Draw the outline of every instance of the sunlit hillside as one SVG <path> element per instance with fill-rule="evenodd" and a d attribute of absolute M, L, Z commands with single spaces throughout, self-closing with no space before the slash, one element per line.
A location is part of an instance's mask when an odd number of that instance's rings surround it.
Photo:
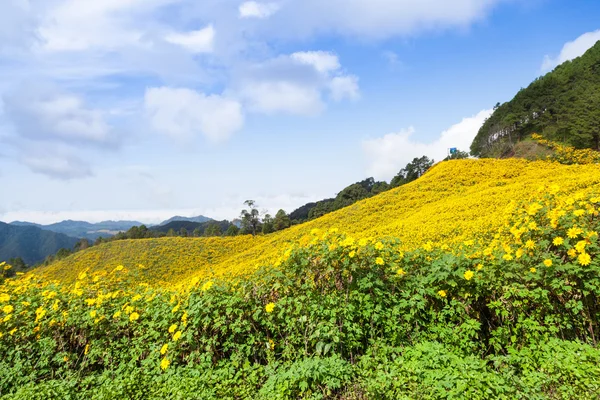
<path fill-rule="evenodd" d="M 209 276 L 231 276 L 252 273 L 258 266 L 276 262 L 291 244 L 309 240 L 312 230 L 336 228 L 357 238 L 392 236 L 401 239 L 404 249 L 413 249 L 430 241 L 449 245 L 469 239 L 485 238 L 503 224 L 514 201 L 527 200 L 541 188 L 557 184 L 565 194 L 580 189 L 591 188 L 600 183 L 600 169 L 595 165 L 564 165 L 544 161 L 532 162 L 517 159 L 503 160 L 484 159 L 480 160 L 460 160 L 440 163 L 415 182 L 381 194 L 315 220 L 266 236 L 243 236 L 231 238 L 166 238 L 110 242 L 78 253 L 35 272 L 51 279 L 73 281 L 81 271 L 111 270 L 120 264 L 139 275 L 139 281 L 159 286 L 184 283 L 191 277 L 205 278 Z"/>

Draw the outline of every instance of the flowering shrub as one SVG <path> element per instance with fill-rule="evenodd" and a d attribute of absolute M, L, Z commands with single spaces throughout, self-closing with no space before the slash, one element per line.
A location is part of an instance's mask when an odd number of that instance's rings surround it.
<path fill-rule="evenodd" d="M 510 172 L 483 170 L 461 178 L 466 184 L 453 190 L 475 196 L 487 204 L 501 205 L 486 211 L 498 220 L 468 215 L 449 191 L 443 200 L 432 190 L 430 204 L 417 192 L 411 194 L 421 202 L 422 227 L 402 223 L 417 239 L 396 230 L 400 221 L 389 221 L 378 235 L 368 223 L 381 217 L 365 216 L 364 230 L 345 233 L 324 223 L 322 228 L 291 227 L 292 233 L 275 237 L 164 241 L 187 244 L 219 266 L 255 256 L 255 261 L 270 260 L 244 274 L 229 274 L 236 267 L 198 274 L 176 269 L 173 273 L 186 284 L 176 285 L 173 277 L 156 277 L 169 270 L 144 265 L 79 268 L 60 275 L 57 266 L 5 281 L 0 289 L 0 393 L 9 398 L 431 398 L 465 397 L 472 398 L 594 398 L 600 389 L 600 352 L 595 346 L 599 334 L 600 298 L 599 196 L 593 184 L 598 178 L 597 173 L 585 167 L 523 162 L 517 178 L 498 186 L 489 183 L 489 176 Z M 445 213 L 444 200 L 465 218 L 454 223 L 459 231 L 452 238 L 449 227 L 439 226 L 441 233 L 428 230 L 429 208 Z M 531 164 L 546 168 L 548 186 L 526 182 Z M 383 194 L 346 211 L 354 216 L 385 199 L 388 208 L 397 210 Z M 438 178 L 448 171 L 478 165 L 468 160 L 436 167 Z M 122 244 L 121 250 L 164 243 L 142 240 Z M 519 202 L 502 201 L 493 197 L 514 194 Z M 399 190 L 391 194 L 410 202 L 410 194 Z M 465 199 L 473 212 L 485 212 Z M 413 185 L 422 191 L 434 182 Z M 249 243 L 245 253 L 234 243 Z M 486 193 L 488 198 L 471 190 L 471 185 Z M 203 259 L 200 264 L 207 269 L 211 262 Z M 101 248 L 106 255 L 113 250 L 110 246 Z M 531 189 L 525 195 L 515 187 Z M 149 259 L 151 255 L 141 252 L 139 257 Z M 397 238 L 384 232 L 400 232 Z M 484 163 L 486 167 L 504 164 Z"/>
<path fill-rule="evenodd" d="M 544 139 L 540 134 L 533 134 L 532 137 L 535 141 L 553 150 L 554 154 L 550 158 L 555 161 L 565 164 L 596 164 L 600 163 L 600 152 L 592 149 L 577 149 L 572 146 L 565 145 Z"/>

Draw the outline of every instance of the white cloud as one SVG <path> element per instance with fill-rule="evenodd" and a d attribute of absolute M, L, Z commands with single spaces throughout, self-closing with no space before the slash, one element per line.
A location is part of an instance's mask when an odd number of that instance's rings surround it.
<path fill-rule="evenodd" d="M 206 95 L 190 89 L 182 88 L 159 87 L 147 89 L 145 96 L 145 109 L 151 124 L 156 131 L 180 140 L 189 140 L 200 133 L 213 142 L 223 141 L 242 128 L 244 121 L 241 105 L 235 100 L 217 95 Z"/>
<path fill-rule="evenodd" d="M 358 83 L 358 77 L 351 75 L 346 76 L 338 76 L 333 78 L 330 83 L 331 97 L 336 101 L 340 101 L 346 98 L 352 100 L 356 100 L 360 98 L 359 88 Z"/>
<path fill-rule="evenodd" d="M 497 4 L 511 0 L 339 0 L 297 0 L 284 3 L 278 13 L 270 19 L 273 34 L 277 33 L 281 36 L 310 36 L 322 33 L 369 37 L 379 39 L 391 37 L 412 35 L 425 31 L 468 27 L 473 23 L 483 19 Z"/>
<path fill-rule="evenodd" d="M 545 56 L 541 67 L 541 72 L 547 72 L 566 61 L 569 61 L 582 55 L 600 40 L 600 30 L 589 32 L 583 34 L 574 40 L 564 44 L 559 55 L 554 58 L 548 55 Z"/>
<path fill-rule="evenodd" d="M 275 13 L 280 9 L 280 5 L 276 3 L 259 3 L 255 1 L 246 1 L 240 5 L 238 9 L 240 18 L 261 18 L 259 19 L 267 18 Z"/>
<path fill-rule="evenodd" d="M 359 99 L 358 77 L 343 74 L 338 56 L 330 52 L 318 51 L 310 52 L 297 52 L 290 55 L 283 55 L 246 69 L 237 86 L 236 92 L 244 101 L 251 111 L 271 114 L 281 112 L 298 115 L 306 115 L 310 116 L 318 114 L 325 109 L 323 94 L 328 91 L 336 102 L 347 98 L 352 100 Z"/>
<path fill-rule="evenodd" d="M 325 74 L 335 71 L 341 68 L 338 57 L 333 53 L 322 51 L 310 51 L 308 52 L 297 52 L 290 55 L 292 59 L 300 63 L 313 66 L 318 72 Z"/>
<path fill-rule="evenodd" d="M 77 142 L 100 144 L 108 144 L 113 141 L 112 128 L 106 121 L 102 111 L 87 107 L 83 99 L 75 94 L 63 92 L 51 85 L 37 83 L 22 85 L 3 97 L 5 114 L 14 124 L 17 132 L 20 137 L 32 140 L 52 140 L 70 143 Z"/>
<path fill-rule="evenodd" d="M 210 25 L 202 29 L 184 33 L 172 33 L 166 36 L 165 40 L 170 43 L 179 45 L 194 53 L 209 53 L 213 51 L 215 32 L 214 26 Z"/>
<path fill-rule="evenodd" d="M 368 169 L 368 174 L 378 179 L 390 180 L 409 162 L 414 158 L 425 155 L 439 162 L 447 156 L 449 148 L 455 147 L 463 151 L 468 151 L 473 139 L 484 122 L 491 114 L 493 110 L 484 110 L 473 116 L 466 118 L 441 133 L 439 137 L 432 142 L 426 143 L 414 139 L 415 128 L 411 127 L 396 133 L 391 133 L 379 138 L 363 141 L 363 149 L 369 164 Z"/>
<path fill-rule="evenodd" d="M 246 99 L 248 106 L 251 111 L 270 114 L 278 112 L 284 112 L 299 115 L 315 115 L 321 112 L 324 108 L 319 89 L 313 86 L 305 86 L 300 83 L 283 81 L 265 81 L 263 82 L 250 82 L 245 84 L 243 88 L 239 93 L 242 98 Z"/>
<path fill-rule="evenodd" d="M 83 161 L 78 157 L 66 154 L 54 154 L 46 151 L 42 153 L 26 155 L 22 157 L 21 162 L 30 168 L 34 172 L 46 175 L 52 178 L 64 180 L 84 178 L 92 176 L 92 172 L 88 164 Z"/>

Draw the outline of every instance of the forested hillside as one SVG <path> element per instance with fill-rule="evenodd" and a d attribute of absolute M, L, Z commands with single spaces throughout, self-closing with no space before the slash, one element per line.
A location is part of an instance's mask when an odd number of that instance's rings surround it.
<path fill-rule="evenodd" d="M 31 265 L 44 261 L 46 257 L 55 254 L 59 250 L 63 248 L 71 250 L 78 241 L 78 239 L 62 234 L 44 230 L 34 226 L 16 226 L 0 222 L 0 261 L 6 261 L 12 258 L 20 257 L 26 264 Z"/>
<path fill-rule="evenodd" d="M 473 155 L 482 157 L 506 155 L 510 153 L 514 144 L 534 133 L 538 133 L 548 140 L 559 141 L 580 148 L 591 148 L 600 150 L 600 41 L 582 56 L 562 64 L 549 73 L 537 79 L 526 88 L 519 91 L 511 101 L 497 105 L 493 114 L 482 126 L 472 144 L 471 151 Z"/>

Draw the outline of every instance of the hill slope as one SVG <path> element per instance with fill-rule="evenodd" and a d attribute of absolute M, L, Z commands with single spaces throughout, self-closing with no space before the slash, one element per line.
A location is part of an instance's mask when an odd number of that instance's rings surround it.
<path fill-rule="evenodd" d="M 21 257 L 27 265 L 31 265 L 43 261 L 48 256 L 54 254 L 62 248 L 72 249 L 78 239 L 67 236 L 59 233 L 43 230 L 35 226 L 16 226 L 0 222 L 0 262 L 8 260 L 11 258 Z"/>
<path fill-rule="evenodd" d="M 549 73 L 537 79 L 525 89 L 521 89 L 512 100 L 499 106 L 480 129 L 471 146 L 472 154 L 478 156 L 497 156 L 510 151 L 511 145 L 535 132 L 542 134 L 546 139 L 559 141 L 581 148 L 592 148 L 600 150 L 600 41 L 582 56 L 562 64 Z"/>
<path fill-rule="evenodd" d="M 450 161 L 438 164 L 417 181 L 383 193 L 306 223 L 266 236 L 242 236 L 230 238 L 166 238 L 122 241 L 104 244 L 75 254 L 35 272 L 51 279 L 73 281 L 79 272 L 88 269 L 94 270 L 111 269 L 121 264 L 139 273 L 139 280 L 158 286 L 181 283 L 190 277 L 231 276 L 251 273 L 260 265 L 276 261 L 292 243 L 309 241 L 313 230 L 336 228 L 357 238 L 393 236 L 401 240 L 405 249 L 416 248 L 429 241 L 448 244 L 460 243 L 467 239 L 488 238 L 492 232 L 503 224 L 513 201 L 526 200 L 541 186 L 557 184 L 566 192 L 591 189 L 600 184 L 600 169 L 595 165 L 564 165 L 542 161 L 534 162 L 515 159 L 503 160 L 487 159 Z"/>

